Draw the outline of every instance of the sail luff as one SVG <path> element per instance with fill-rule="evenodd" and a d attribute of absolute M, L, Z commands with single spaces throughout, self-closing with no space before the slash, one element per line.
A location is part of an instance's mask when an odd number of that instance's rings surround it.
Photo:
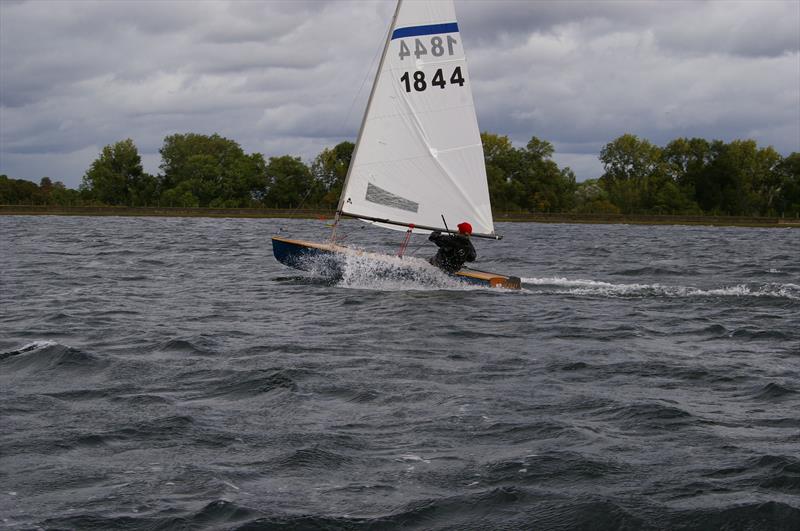
<path fill-rule="evenodd" d="M 337 209 L 337 213 L 342 213 L 348 186 L 353 169 L 359 147 L 361 143 L 366 121 L 369 115 L 370 108 L 375 94 L 378 83 L 377 83 L 383 68 L 387 52 L 389 48 L 398 15 L 403 0 L 398 0 L 392 20 L 389 26 L 382 53 L 372 85 L 366 108 L 363 115 L 356 142 L 351 158 L 350 164 L 343 184 Z"/>

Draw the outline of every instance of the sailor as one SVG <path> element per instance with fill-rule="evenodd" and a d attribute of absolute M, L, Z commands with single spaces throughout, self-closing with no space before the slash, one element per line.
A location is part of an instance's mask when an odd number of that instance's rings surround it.
<path fill-rule="evenodd" d="M 473 262 L 476 258 L 477 254 L 469 238 L 472 231 L 472 227 L 468 222 L 463 222 L 457 225 L 459 233 L 451 235 L 442 235 L 440 231 L 433 231 L 429 237 L 429 240 L 435 243 L 439 248 L 437 253 L 428 261 L 433 265 L 448 273 L 454 273 L 461 269 L 465 262 Z"/>

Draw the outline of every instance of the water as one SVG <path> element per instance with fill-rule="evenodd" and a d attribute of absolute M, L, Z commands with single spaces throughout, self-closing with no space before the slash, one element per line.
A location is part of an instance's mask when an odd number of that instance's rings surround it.
<path fill-rule="evenodd" d="M 322 221 L 114 218 L 0 217 L 0 419 L 0 517 L 7 528 L 143 529 L 374 528 L 463 529 L 799 529 L 800 518 L 800 231 L 788 229 L 501 224 L 502 242 L 477 241 L 480 267 L 523 277 L 521 292 L 466 287 L 424 270 L 425 282 L 375 279 L 362 264 L 334 286 L 281 266 L 271 257 L 271 234 L 318 239 L 329 233 Z M 403 235 L 348 221 L 348 241 L 373 249 L 393 249 Z M 410 248 L 418 257 L 434 253 L 421 237 Z"/>

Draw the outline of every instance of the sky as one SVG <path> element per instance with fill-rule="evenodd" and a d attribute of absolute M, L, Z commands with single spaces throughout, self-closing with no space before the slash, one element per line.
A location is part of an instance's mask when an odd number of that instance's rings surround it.
<path fill-rule="evenodd" d="M 36 181 L 46 175 L 74 189 L 104 146 L 130 137 L 138 147 L 147 172 L 158 174 L 163 137 L 176 133 L 219 134 L 238 142 L 247 153 L 260 152 L 267 157 L 291 154 L 308 162 L 325 147 L 355 139 L 394 7 L 394 1 L 100 0 L 0 0 L 0 174 Z M 800 0 L 718 1 L 552 1 L 456 0 L 458 21 L 466 54 L 480 129 L 508 136 L 521 148 L 533 135 L 553 143 L 556 163 L 572 168 L 580 181 L 603 174 L 598 155 L 604 145 L 629 132 L 661 146 L 680 136 L 722 140 L 755 139 L 761 147 L 770 145 L 784 155 L 800 150 Z"/>

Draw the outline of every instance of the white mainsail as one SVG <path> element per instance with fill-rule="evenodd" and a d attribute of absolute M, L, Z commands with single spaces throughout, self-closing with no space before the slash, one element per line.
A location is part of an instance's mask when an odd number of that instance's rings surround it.
<path fill-rule="evenodd" d="M 494 235 L 494 230 L 483 153 L 461 38 L 452 0 L 399 1 L 372 90 L 338 208 L 342 214 L 373 221 L 386 220 L 402 226 L 384 226 L 406 231 L 402 224 L 444 229 L 443 216 L 450 228 L 465 220 L 471 224 L 476 235 Z"/>

